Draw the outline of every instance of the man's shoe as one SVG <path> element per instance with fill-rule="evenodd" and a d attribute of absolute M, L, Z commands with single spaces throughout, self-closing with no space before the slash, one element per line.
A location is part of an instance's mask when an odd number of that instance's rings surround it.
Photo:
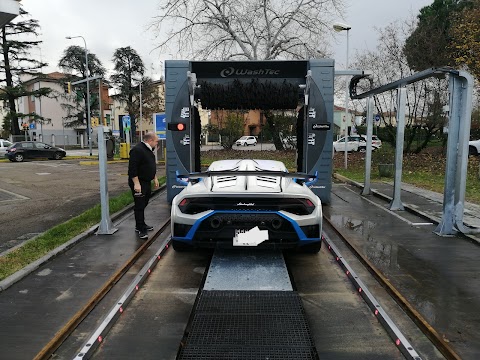
<path fill-rule="evenodd" d="M 145 230 L 145 233 L 144 231 L 140 231 L 138 234 L 139 238 L 142 239 L 146 239 L 148 238 L 148 234 Z"/>
<path fill-rule="evenodd" d="M 153 231 L 154 229 L 154 227 L 152 226 L 146 225 L 145 230 L 146 231 Z M 136 228 L 135 228 L 135 231 L 138 233 L 142 232 L 138 229 Z"/>

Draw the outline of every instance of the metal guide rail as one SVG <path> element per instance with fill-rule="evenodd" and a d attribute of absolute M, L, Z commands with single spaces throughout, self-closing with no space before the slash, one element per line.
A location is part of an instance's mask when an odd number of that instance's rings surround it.
<path fill-rule="evenodd" d="M 190 323 L 181 343 L 178 359 L 214 359 L 225 358 L 246 359 L 259 358 L 282 359 L 318 359 L 318 353 L 305 314 L 301 297 L 293 289 L 282 253 L 278 252 L 216 250 L 211 262 L 204 286 L 200 292 L 195 305 Z M 164 241 L 153 256 L 145 265 L 97 328 L 91 335 L 74 359 L 89 359 L 105 338 L 111 328 L 157 264 L 169 246 L 168 242 Z M 348 264 L 330 240 L 325 235 L 321 238 L 338 263 L 345 271 L 348 277 L 390 336 L 401 353 L 408 359 L 420 360 L 421 358 Z"/>
<path fill-rule="evenodd" d="M 164 241 L 146 264 L 142 268 L 123 294 L 114 305 L 100 324 L 90 336 L 78 354 L 73 359 L 86 359 L 90 358 L 101 343 L 118 318 L 124 311 L 136 293 L 144 283 L 153 269 L 161 259 L 164 253 L 169 247 L 168 241 Z"/>
<path fill-rule="evenodd" d="M 323 233 L 322 240 L 327 246 L 329 250 L 335 258 L 337 262 L 344 270 L 347 276 L 362 297 L 373 312 L 376 317 L 381 323 L 398 348 L 407 359 L 420 360 L 421 358 L 406 338 L 401 332 L 366 286 L 342 256 L 340 252 L 327 236 Z"/>

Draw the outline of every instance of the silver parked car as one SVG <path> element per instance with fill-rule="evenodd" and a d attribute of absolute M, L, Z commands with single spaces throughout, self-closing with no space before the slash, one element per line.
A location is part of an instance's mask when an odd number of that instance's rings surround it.
<path fill-rule="evenodd" d="M 190 174 L 186 186 L 172 201 L 171 218 L 172 244 L 175 250 L 181 251 L 193 247 L 232 247 L 251 246 L 274 249 L 297 248 L 306 252 L 319 252 L 321 245 L 322 219 L 322 205 L 320 199 L 308 188 L 311 177 L 304 174 L 289 173 L 284 164 L 279 160 L 222 160 L 213 162 L 205 173 Z"/>
<path fill-rule="evenodd" d="M 480 140 L 472 140 L 474 141 L 469 141 L 469 155 L 473 155 L 477 156 L 480 155 Z"/>
<path fill-rule="evenodd" d="M 254 136 L 243 136 L 235 142 L 237 146 L 241 146 L 256 145 L 257 143 L 257 138 Z"/>
<path fill-rule="evenodd" d="M 382 141 L 376 135 L 372 135 L 372 146 L 376 148 L 380 148 L 382 145 Z M 367 135 L 361 135 L 365 140 L 366 142 L 367 138 Z"/>
<path fill-rule="evenodd" d="M 13 144 L 9 141 L 4 139 L 0 139 L 0 156 L 2 156 L 3 157 L 6 152 L 6 149 Z"/>
<path fill-rule="evenodd" d="M 347 152 L 356 151 L 362 152 L 366 151 L 366 147 L 367 145 L 366 140 L 363 136 L 357 135 L 349 135 L 345 145 L 345 137 L 343 137 L 333 142 L 333 148 L 335 152 L 345 152 L 345 146 L 347 147 Z M 372 140 L 372 150 L 375 150 L 379 148 Z"/>

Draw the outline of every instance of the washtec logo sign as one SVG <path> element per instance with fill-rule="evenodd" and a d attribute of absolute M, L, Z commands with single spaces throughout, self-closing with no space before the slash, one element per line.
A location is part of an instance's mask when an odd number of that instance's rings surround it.
<path fill-rule="evenodd" d="M 331 126 L 331 124 L 329 123 L 314 123 L 316 124 L 312 124 L 312 130 L 330 130 Z"/>
<path fill-rule="evenodd" d="M 222 70 L 221 69 L 220 76 L 226 78 L 227 77 L 235 75 L 236 76 L 245 76 L 268 75 L 278 75 L 280 74 L 280 70 L 276 69 L 267 69 L 269 68 L 250 70 L 252 69 L 239 68 L 237 69 L 233 67 L 229 67 Z"/>

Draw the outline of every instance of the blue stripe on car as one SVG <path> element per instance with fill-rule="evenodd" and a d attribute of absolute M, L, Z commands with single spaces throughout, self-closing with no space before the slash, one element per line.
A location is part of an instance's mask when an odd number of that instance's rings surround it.
<path fill-rule="evenodd" d="M 215 210 L 210 213 L 198 219 L 191 228 L 185 237 L 178 237 L 172 236 L 172 239 L 180 241 L 188 242 L 192 241 L 195 234 L 198 229 L 203 221 L 216 214 L 226 214 L 239 213 L 243 214 L 247 213 L 254 214 L 277 214 L 291 223 L 298 236 L 300 242 L 304 242 L 304 244 L 311 242 L 319 241 L 321 238 L 308 238 L 296 222 L 285 215 L 279 212 L 255 211 L 221 211 Z"/>

